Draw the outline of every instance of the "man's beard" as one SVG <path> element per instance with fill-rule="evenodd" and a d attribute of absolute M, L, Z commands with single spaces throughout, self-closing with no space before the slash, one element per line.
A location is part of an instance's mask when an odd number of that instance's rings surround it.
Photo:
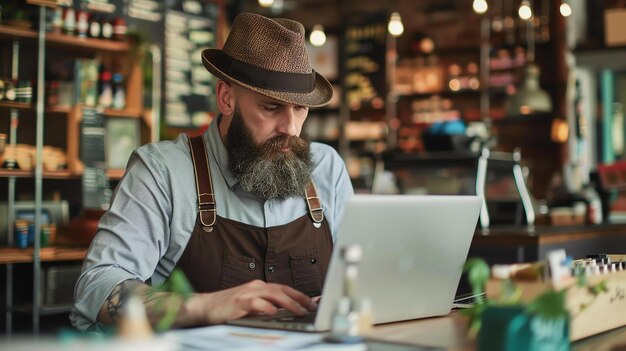
<path fill-rule="evenodd" d="M 239 110 L 236 107 L 225 139 L 225 143 L 228 155 L 229 168 L 243 190 L 257 193 L 263 200 L 278 199 L 284 199 L 295 196 L 304 196 L 305 188 L 310 180 L 313 165 L 308 142 L 296 136 L 278 135 L 267 140 L 260 145 L 257 145 Z M 286 147 L 290 151 L 283 151 Z"/>

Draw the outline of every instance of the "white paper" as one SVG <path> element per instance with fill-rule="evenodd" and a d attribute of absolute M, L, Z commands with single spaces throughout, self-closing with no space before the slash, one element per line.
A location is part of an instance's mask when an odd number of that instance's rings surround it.
<path fill-rule="evenodd" d="M 295 332 L 221 325 L 208 327 L 172 331 L 165 334 L 166 338 L 172 340 L 185 350 L 262 350 L 266 349 L 287 350 L 304 350 L 319 351 L 326 350 L 359 351 L 367 349 L 365 343 L 347 345 L 326 343 L 322 341 L 324 334 Z"/>

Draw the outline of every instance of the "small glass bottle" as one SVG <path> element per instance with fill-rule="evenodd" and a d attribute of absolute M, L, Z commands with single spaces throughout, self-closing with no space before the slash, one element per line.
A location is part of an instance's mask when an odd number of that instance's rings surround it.
<path fill-rule="evenodd" d="M 79 11 L 77 15 L 77 19 L 76 30 L 78 36 L 82 38 L 86 38 L 87 34 L 89 28 L 88 21 L 89 14 L 85 11 Z"/>
<path fill-rule="evenodd" d="M 63 24 L 63 29 L 64 33 L 70 35 L 74 35 L 74 33 L 76 26 L 76 19 L 75 12 L 73 8 L 70 7 L 65 9 Z"/>
<path fill-rule="evenodd" d="M 112 76 L 110 72 L 106 71 L 102 71 L 100 75 L 100 80 L 99 97 L 98 104 L 101 106 L 106 108 L 111 107 L 113 100 L 113 89 L 111 83 Z"/>
<path fill-rule="evenodd" d="M 92 15 L 89 22 L 89 30 L 88 32 L 90 37 L 95 38 L 100 38 L 101 34 L 101 25 L 100 21 L 98 17 Z"/>
<path fill-rule="evenodd" d="M 63 9 L 59 7 L 53 10 L 54 14 L 52 18 L 52 32 L 56 34 L 60 34 L 62 32 L 63 26 Z"/>
<path fill-rule="evenodd" d="M 127 31 L 127 27 L 126 22 L 124 18 L 116 18 L 113 23 L 113 39 L 120 41 L 124 41 L 126 39 Z"/>
<path fill-rule="evenodd" d="M 121 109 L 125 108 L 126 100 L 125 94 L 125 90 L 123 84 L 123 76 L 119 73 L 115 73 L 113 76 L 113 96 L 112 107 L 116 109 Z"/>
<path fill-rule="evenodd" d="M 101 24 L 101 35 L 103 39 L 112 39 L 113 33 L 113 26 L 110 21 L 104 18 L 103 17 Z"/>

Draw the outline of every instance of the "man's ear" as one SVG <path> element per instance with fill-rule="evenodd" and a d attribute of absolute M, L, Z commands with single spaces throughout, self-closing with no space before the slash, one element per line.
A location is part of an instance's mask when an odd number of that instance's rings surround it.
<path fill-rule="evenodd" d="M 222 114 L 226 116 L 230 116 L 234 113 L 235 107 L 234 89 L 231 84 L 227 82 L 219 79 L 216 85 L 217 100 L 218 108 Z"/>

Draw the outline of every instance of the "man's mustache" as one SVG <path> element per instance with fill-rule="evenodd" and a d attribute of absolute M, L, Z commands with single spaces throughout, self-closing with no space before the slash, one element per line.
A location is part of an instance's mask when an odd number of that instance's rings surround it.
<path fill-rule="evenodd" d="M 269 139 L 262 144 L 261 149 L 265 151 L 277 151 L 282 150 L 286 148 L 290 149 L 293 153 L 298 153 L 298 151 L 306 150 L 308 146 L 307 141 L 297 136 L 278 135 Z"/>

